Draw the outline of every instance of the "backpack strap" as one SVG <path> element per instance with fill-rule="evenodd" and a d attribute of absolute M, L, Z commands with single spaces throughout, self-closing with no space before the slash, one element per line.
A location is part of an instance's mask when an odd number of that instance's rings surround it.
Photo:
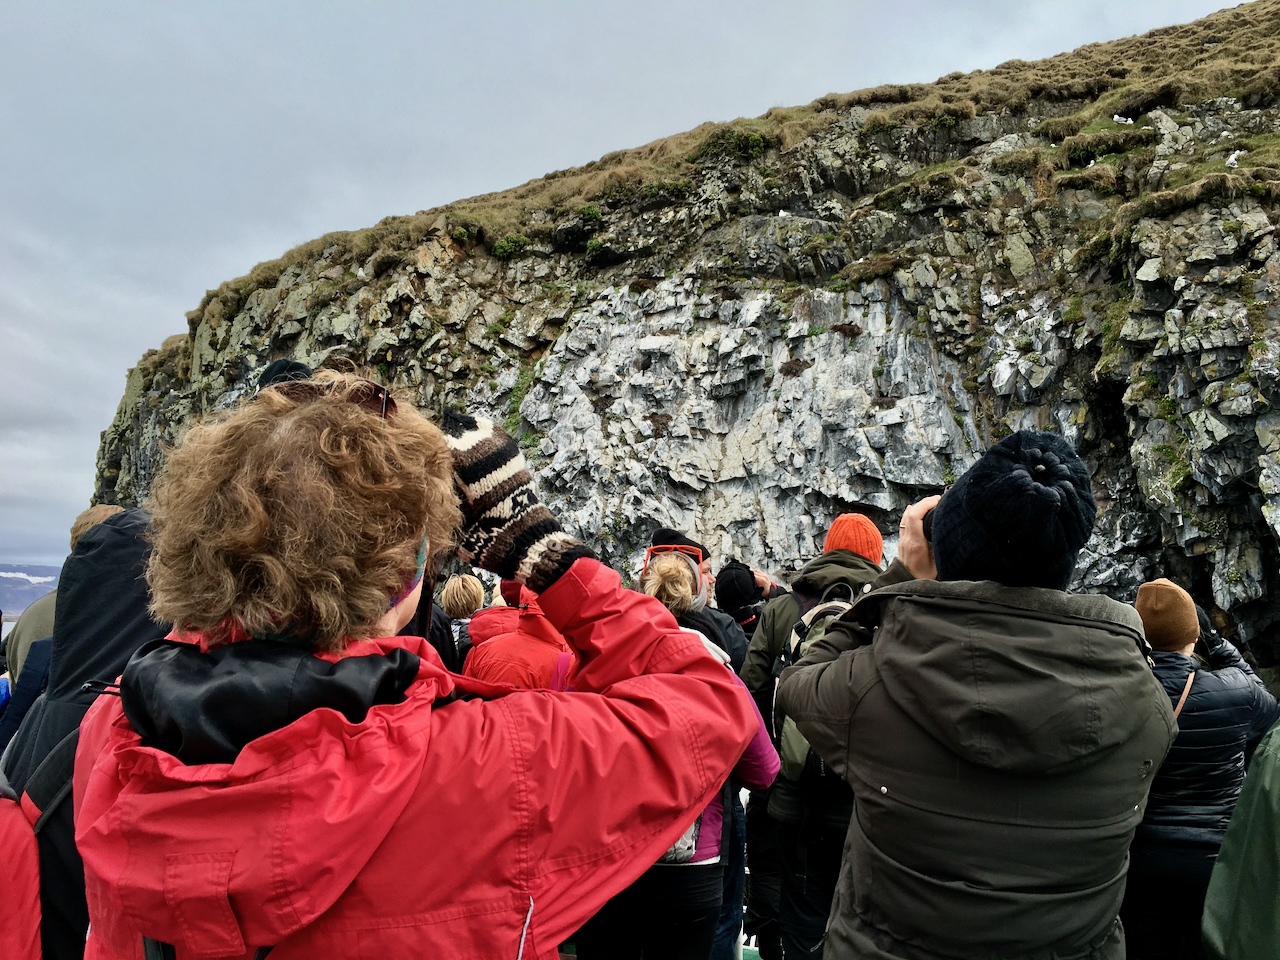
<path fill-rule="evenodd" d="M 78 743 L 79 727 L 66 734 L 46 756 L 29 778 L 24 789 L 25 796 L 38 812 L 38 816 L 33 825 L 34 833 L 40 834 L 60 805 L 70 799 L 73 781 L 75 754 Z"/>
<path fill-rule="evenodd" d="M 727 863 L 727 856 L 728 846 L 731 839 L 731 823 L 732 809 L 731 804 L 734 799 L 733 777 L 731 775 L 726 781 L 722 789 L 722 816 L 720 850 L 721 863 Z"/>
<path fill-rule="evenodd" d="M 1194 679 L 1197 672 L 1193 670 L 1189 673 L 1180 698 L 1174 710 L 1174 716 L 1175 720 L 1179 717 L 1191 690 Z"/>
<path fill-rule="evenodd" d="M 787 667 L 793 664 L 799 659 L 797 655 L 800 647 L 807 638 L 817 620 L 825 616 L 837 617 L 842 615 L 852 607 L 851 601 L 836 599 L 834 600 L 824 600 L 810 609 L 794 624 L 792 632 L 784 649 Z"/>

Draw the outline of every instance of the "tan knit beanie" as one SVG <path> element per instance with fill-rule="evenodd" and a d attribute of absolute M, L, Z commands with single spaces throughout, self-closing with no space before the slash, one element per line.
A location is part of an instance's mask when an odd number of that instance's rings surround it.
<path fill-rule="evenodd" d="M 1167 579 L 1160 578 L 1140 586 L 1134 606 L 1142 619 L 1147 640 L 1154 649 L 1165 651 L 1179 650 L 1198 639 L 1200 631 L 1194 601 L 1184 589 Z"/>

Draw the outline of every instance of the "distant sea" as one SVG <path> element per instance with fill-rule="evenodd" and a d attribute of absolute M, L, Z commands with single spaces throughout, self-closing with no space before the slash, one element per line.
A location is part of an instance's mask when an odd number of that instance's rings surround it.
<path fill-rule="evenodd" d="M 16 618 L 28 605 L 56 588 L 61 567 L 15 564 L 0 564 L 0 608 L 4 615 L 6 634 L 11 625 L 11 620 Z"/>

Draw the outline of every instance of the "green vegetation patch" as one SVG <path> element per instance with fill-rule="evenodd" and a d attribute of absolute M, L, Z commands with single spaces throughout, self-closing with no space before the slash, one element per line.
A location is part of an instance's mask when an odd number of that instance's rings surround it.
<path fill-rule="evenodd" d="M 1165 480 L 1170 490 L 1176 494 L 1188 489 L 1193 481 L 1192 470 L 1188 455 L 1189 443 L 1184 434 L 1180 434 L 1175 442 L 1155 445 L 1154 450 L 1166 463 Z"/>
<path fill-rule="evenodd" d="M 1101 326 L 1102 344 L 1101 355 L 1093 371 L 1095 378 L 1100 378 L 1117 372 L 1123 355 L 1123 347 L 1120 337 L 1123 327 L 1129 316 L 1131 301 L 1122 300 L 1107 306 Z"/>
<path fill-rule="evenodd" d="M 1111 195 L 1117 192 L 1118 180 L 1116 167 L 1109 163 L 1098 163 L 1091 167 L 1081 170 L 1058 174 L 1053 179 L 1054 186 L 1059 189 L 1090 189 L 1105 195 Z"/>
<path fill-rule="evenodd" d="M 840 271 L 840 276 L 852 284 L 857 284 L 866 282 L 890 275 L 909 261 L 909 257 L 893 254 L 881 254 L 866 259 L 862 261 L 849 264 Z"/>
<path fill-rule="evenodd" d="M 939 95 L 903 103 L 888 109 L 873 112 L 866 117 L 863 126 L 863 132 L 869 135 L 901 127 L 935 130 L 952 127 L 961 121 L 975 117 L 977 110 L 975 104 L 969 100 L 944 100 Z"/>
<path fill-rule="evenodd" d="M 509 234 L 494 242 L 489 252 L 496 258 L 505 260 L 518 254 L 533 241 L 520 234 Z"/>
<path fill-rule="evenodd" d="M 991 166 L 994 171 L 1003 175 L 1024 176 L 1050 176 L 1056 171 L 1065 169 L 1068 165 L 1064 152 L 1059 149 L 1049 148 L 1030 148 L 1010 151 L 992 159 Z"/>
<path fill-rule="evenodd" d="M 1157 131 L 1151 127 L 1126 126 L 1094 133 L 1083 133 L 1066 138 L 1062 143 L 1062 148 L 1073 166 L 1084 166 L 1090 161 L 1109 154 L 1120 154 L 1139 147 L 1153 144 L 1157 138 Z"/>
<path fill-rule="evenodd" d="M 647 199 L 652 199 L 660 197 L 667 197 L 678 200 L 686 199 L 693 192 L 694 184 L 692 180 L 686 178 L 672 181 L 661 181 L 644 184 L 640 191 L 642 196 Z"/>
<path fill-rule="evenodd" d="M 504 428 L 512 437 L 519 431 L 521 420 L 519 410 L 535 379 L 535 364 L 529 360 L 522 367 L 508 399 L 507 410 L 507 416 L 504 421 Z"/>
<path fill-rule="evenodd" d="M 696 163 L 719 159 L 746 161 L 760 158 L 771 144 L 770 138 L 754 130 L 744 130 L 731 127 L 715 131 L 702 142 L 688 157 L 690 162 Z"/>
<path fill-rule="evenodd" d="M 881 191 L 877 196 L 877 206 L 881 209 L 897 206 L 903 206 L 914 202 L 924 207 L 941 205 L 957 193 L 963 191 L 966 185 L 963 179 L 952 169 L 943 168 L 930 172 L 922 171 L 912 178 Z"/>
<path fill-rule="evenodd" d="M 1080 133 L 1088 122 L 1085 116 L 1077 114 L 1063 117 L 1049 118 L 1038 125 L 1035 130 L 1036 134 L 1045 138 L 1054 143 L 1059 143 Z"/>

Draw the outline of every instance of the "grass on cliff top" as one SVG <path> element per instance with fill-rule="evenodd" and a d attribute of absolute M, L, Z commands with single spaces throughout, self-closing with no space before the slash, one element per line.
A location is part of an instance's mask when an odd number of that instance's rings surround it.
<path fill-rule="evenodd" d="M 288 267 L 316 259 L 327 246 L 338 245 L 340 260 L 363 262 L 379 250 L 405 249 L 419 242 L 443 213 L 451 222 L 480 228 L 489 246 L 509 235 L 537 237 L 550 231 L 549 211 L 571 211 L 593 201 L 640 196 L 643 188 L 658 189 L 697 177 L 698 161 L 709 161 L 708 146 L 724 142 L 728 133 L 740 139 L 756 135 L 769 145 L 787 148 L 824 129 L 852 106 L 872 109 L 865 130 L 949 126 L 974 114 L 1004 109 L 1022 112 L 1033 101 L 1065 104 L 1076 112 L 1044 121 L 1038 130 L 1055 142 L 1116 130 L 1112 114 L 1135 117 L 1157 108 L 1170 108 L 1227 95 L 1242 97 L 1248 107 L 1280 102 L 1280 0 L 1255 0 L 1187 24 L 1161 28 L 1142 35 L 1089 45 L 1036 62 L 1012 60 L 989 70 L 949 74 L 929 84 L 887 84 L 850 93 L 826 95 L 805 106 L 771 109 L 760 117 L 723 124 L 710 123 L 633 149 L 618 151 L 580 167 L 558 171 L 507 190 L 466 199 L 411 216 L 389 217 L 367 230 L 331 234 L 301 246 L 210 293 L 191 317 L 192 325 L 209 307 L 219 314 L 234 313 L 255 288 L 273 285 Z M 759 155 L 749 150 L 737 159 L 750 160 Z"/>
<path fill-rule="evenodd" d="M 1201 101 L 1224 95 L 1239 95 L 1264 103 L 1274 102 L 1280 93 L 1280 0 L 1256 0 L 1187 24 L 1160 28 L 1138 36 L 1089 45 L 1036 62 L 1011 60 L 990 70 L 948 74 L 931 84 L 884 85 L 844 95 L 832 95 L 815 102 L 836 107 L 910 104 L 934 98 L 944 103 L 971 102 L 978 112 L 1001 109 L 1022 110 L 1032 101 L 1095 101 L 1081 116 L 1061 125 L 1059 140 L 1082 131 L 1089 123 L 1118 114 L 1133 118 L 1158 107 Z"/>
<path fill-rule="evenodd" d="M 532 236 L 547 232 L 549 226 L 530 225 L 532 214 L 556 209 L 574 210 L 592 201 L 637 195 L 646 184 L 659 189 L 665 184 L 677 183 L 695 175 L 700 161 L 710 161 L 727 156 L 733 159 L 757 159 L 762 151 L 738 145 L 755 135 L 762 146 L 789 148 L 836 121 L 836 115 L 811 106 L 772 109 L 758 118 L 738 119 L 726 124 L 706 123 L 694 129 L 635 148 L 613 152 L 583 166 L 554 172 L 512 189 L 461 200 L 429 212 L 476 224 L 492 239 L 521 231 Z"/>

